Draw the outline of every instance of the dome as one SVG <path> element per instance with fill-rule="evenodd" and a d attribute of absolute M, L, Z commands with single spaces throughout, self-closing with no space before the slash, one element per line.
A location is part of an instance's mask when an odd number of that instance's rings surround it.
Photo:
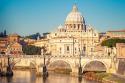
<path fill-rule="evenodd" d="M 58 29 L 63 29 L 63 27 L 64 26 L 60 25 L 59 24 Z"/>
<path fill-rule="evenodd" d="M 80 24 L 84 23 L 84 19 L 80 12 L 79 13 L 78 9 L 76 5 L 74 5 L 72 10 L 68 15 L 66 19 L 65 24 Z"/>

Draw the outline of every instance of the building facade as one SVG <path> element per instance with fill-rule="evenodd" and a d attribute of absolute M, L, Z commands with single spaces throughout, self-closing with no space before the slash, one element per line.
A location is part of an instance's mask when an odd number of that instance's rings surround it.
<path fill-rule="evenodd" d="M 8 42 L 11 43 L 15 42 L 19 42 L 20 39 L 18 38 L 20 38 L 18 34 L 14 33 L 15 34 L 9 34 L 8 37 Z"/>
<path fill-rule="evenodd" d="M 7 44 L 8 46 L 8 41 L 7 37 L 2 37 L 4 38 L 0 37 L 0 52 L 1 54 L 6 52 Z"/>
<path fill-rule="evenodd" d="M 18 56 L 22 54 L 23 54 L 22 51 L 22 45 L 20 43 L 16 42 L 15 42 L 10 45 L 11 50 L 10 48 L 10 54 L 15 55 L 13 56 Z"/>
<path fill-rule="evenodd" d="M 14 55 L 18 55 L 22 54 L 22 45 L 20 43 L 20 36 L 17 34 L 9 34 L 8 36 L 4 37 L 0 37 L 0 54 L 4 54 L 8 52 L 8 50 L 10 54 Z"/>
<path fill-rule="evenodd" d="M 125 40 L 125 30 L 118 30 L 116 31 L 107 31 L 106 34 L 107 38 L 124 38 Z"/>
<path fill-rule="evenodd" d="M 90 54 L 94 53 L 95 46 L 99 43 L 99 35 L 97 31 L 91 26 L 90 25 L 86 25 L 85 20 L 81 13 L 78 10 L 77 6 L 75 5 L 74 5 L 71 12 L 70 12 L 66 18 L 65 23 L 64 21 L 64 26 L 60 25 L 59 26 L 56 30 L 57 31 L 50 32 L 50 34 L 47 34 L 46 38 L 39 40 L 33 44 L 36 46 L 41 46 L 39 47 L 45 46 L 47 48 L 47 52 L 50 53 L 52 54 L 50 55 L 59 56 L 79 56 L 79 54 L 84 53 L 89 54 L 87 55 L 92 55 Z"/>
<path fill-rule="evenodd" d="M 117 43 L 116 46 L 117 51 L 116 49 L 117 52 L 117 58 L 121 59 L 125 59 L 125 43 Z"/>

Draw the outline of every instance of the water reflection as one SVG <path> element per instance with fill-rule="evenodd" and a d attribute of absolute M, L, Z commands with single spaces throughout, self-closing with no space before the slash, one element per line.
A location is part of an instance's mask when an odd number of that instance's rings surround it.
<path fill-rule="evenodd" d="M 14 71 L 14 76 L 12 77 L 7 77 L 9 78 L 5 77 L 0 77 L 0 83 L 97 83 L 97 82 L 86 80 L 83 78 L 72 77 L 72 76 L 61 74 L 53 74 L 55 73 L 50 74 L 48 78 L 44 79 L 41 77 L 36 77 L 35 72 L 36 71 L 18 71 L 20 70 L 16 71 L 18 70 Z"/>
<path fill-rule="evenodd" d="M 82 82 L 82 78 L 81 75 L 78 79 L 78 82 L 81 83 Z"/>
<path fill-rule="evenodd" d="M 12 77 L 6 77 L 8 83 L 11 83 L 12 81 Z"/>

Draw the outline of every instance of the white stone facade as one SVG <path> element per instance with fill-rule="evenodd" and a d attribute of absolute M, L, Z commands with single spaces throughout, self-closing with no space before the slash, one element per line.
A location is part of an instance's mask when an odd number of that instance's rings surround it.
<path fill-rule="evenodd" d="M 86 25 L 85 22 L 84 18 L 78 10 L 77 6 L 75 5 L 74 5 L 72 10 L 68 15 L 65 22 L 64 26 L 60 25 L 57 29 L 56 31 L 50 33 L 50 35 L 49 33 L 45 39 L 38 40 L 34 45 L 42 47 L 42 46 L 46 46 L 48 53 L 51 53 L 51 55 L 56 56 L 79 56 L 80 53 L 85 53 L 89 55 L 91 55 L 92 51 L 93 53 L 94 51 L 95 46 L 99 43 L 99 35 L 97 31 L 91 26 L 90 25 Z"/>

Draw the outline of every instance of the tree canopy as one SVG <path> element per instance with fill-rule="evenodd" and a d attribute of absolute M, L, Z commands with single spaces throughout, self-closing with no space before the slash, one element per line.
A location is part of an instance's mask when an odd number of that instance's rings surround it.
<path fill-rule="evenodd" d="M 34 46 L 30 45 L 24 45 L 22 48 L 24 54 L 29 55 L 41 55 L 41 48 L 39 47 Z"/>
<path fill-rule="evenodd" d="M 37 37 L 41 37 L 40 33 L 36 33 L 31 35 L 25 37 L 25 38 L 36 39 L 37 41 Z"/>
<path fill-rule="evenodd" d="M 6 31 L 5 29 L 3 32 L 0 32 L 0 37 L 6 37 L 7 36 Z"/>
<path fill-rule="evenodd" d="M 102 46 L 115 47 L 116 47 L 116 43 L 125 43 L 125 39 L 111 38 L 113 39 L 108 39 L 103 41 L 101 44 Z"/>

